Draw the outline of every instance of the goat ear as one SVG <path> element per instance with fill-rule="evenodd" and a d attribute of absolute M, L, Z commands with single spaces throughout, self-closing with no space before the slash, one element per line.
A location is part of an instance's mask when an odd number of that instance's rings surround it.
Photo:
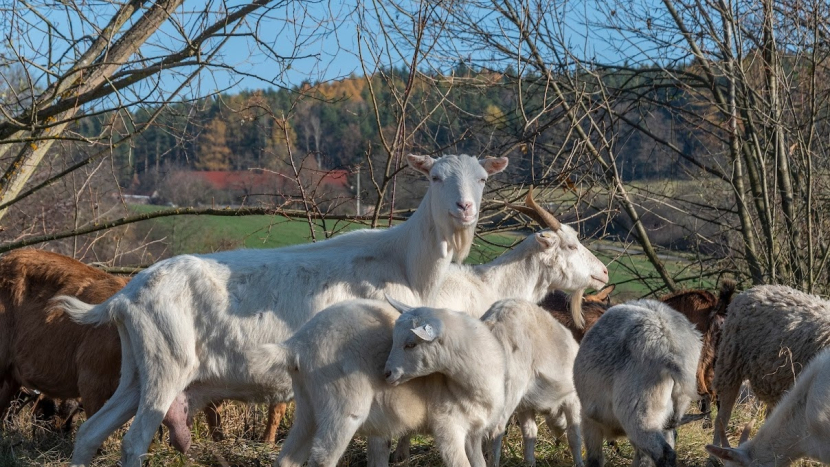
<path fill-rule="evenodd" d="M 609 298 L 609 296 L 614 289 L 615 289 L 615 285 L 611 285 L 606 287 L 599 292 L 593 295 L 595 299 L 600 301 L 604 301 Z"/>
<path fill-rule="evenodd" d="M 742 450 L 735 448 L 720 447 L 713 445 L 706 445 L 705 448 L 707 452 L 723 460 L 747 466 L 751 463 L 747 454 Z"/>
<path fill-rule="evenodd" d="M 508 165 L 509 161 L 507 157 L 500 157 L 496 158 L 488 157 L 480 161 L 480 163 L 487 173 L 491 175 L 502 172 Z"/>
<path fill-rule="evenodd" d="M 385 298 L 390 305 L 394 308 L 400 313 L 405 313 L 410 311 L 414 308 L 394 299 L 387 294 L 384 294 Z"/>
<path fill-rule="evenodd" d="M 551 231 L 542 231 L 534 234 L 537 241 L 542 247 L 544 249 L 549 249 L 555 247 L 559 244 L 559 236 Z"/>
<path fill-rule="evenodd" d="M 437 337 L 437 333 L 433 327 L 429 324 L 424 324 L 424 325 L 411 329 L 414 334 L 423 340 L 427 342 L 432 342 Z"/>
<path fill-rule="evenodd" d="M 746 423 L 740 437 L 739 442 L 739 446 L 747 442 L 751 433 L 752 428 L 754 424 L 754 419 L 751 419 L 750 421 Z"/>
<path fill-rule="evenodd" d="M 410 167 L 426 175 L 429 175 L 431 169 L 435 162 L 435 159 L 427 155 L 420 155 L 410 154 L 406 156 Z"/>

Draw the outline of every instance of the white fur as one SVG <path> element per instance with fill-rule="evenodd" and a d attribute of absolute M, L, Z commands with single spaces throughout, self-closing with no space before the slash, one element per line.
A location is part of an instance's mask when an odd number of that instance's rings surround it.
<path fill-rule="evenodd" d="M 415 303 L 426 303 L 439 285 L 452 259 L 464 259 L 470 244 L 458 244 L 459 237 L 471 241 L 486 177 L 507 167 L 506 158 L 480 160 L 464 155 L 444 157 L 436 161 L 426 156 L 409 156 L 410 165 L 431 177 L 430 187 L 417 211 L 405 223 L 386 230 L 357 231 L 318 243 L 271 250 L 240 250 L 207 255 L 183 255 L 160 262 L 137 275 L 124 290 L 99 306 L 92 307 L 73 299 L 64 297 L 62 306 L 81 323 L 116 322 L 122 344 L 121 380 L 114 396 L 78 430 L 72 466 L 86 466 L 107 436 L 135 414 L 135 418 L 122 443 L 122 466 L 137 467 L 166 411 L 181 392 L 187 390 L 188 407 L 197 408 L 212 400 L 223 398 L 256 401 L 287 401 L 291 396 L 291 385 L 287 372 L 256 373 L 247 363 L 246 351 L 266 343 L 284 341 L 320 310 L 342 300 L 364 297 L 382 298 L 385 291 Z"/>
<path fill-rule="evenodd" d="M 451 467 L 484 466 L 481 438 L 491 433 L 501 417 L 505 400 L 505 362 L 500 344 L 481 321 L 462 313 L 442 309 L 418 308 L 399 314 L 387 303 L 371 300 L 354 300 L 337 304 L 318 314 L 281 347 L 272 347 L 252 356 L 252 360 L 266 372 L 284 365 L 292 366 L 296 408 L 294 424 L 275 464 L 282 467 L 299 466 L 308 459 L 309 465 L 334 467 L 355 433 L 378 437 L 388 437 L 417 432 L 432 434 L 445 464 Z"/>
<path fill-rule="evenodd" d="M 590 287 L 601 289 L 608 280 L 607 270 L 603 263 L 579 243 L 576 231 L 567 225 L 563 225 L 557 232 L 546 230 L 529 236 L 514 248 L 489 263 L 475 266 L 452 264 L 437 296 L 429 305 L 464 311 L 474 317 L 480 317 L 498 300 L 512 298 L 536 303 L 552 290 L 580 290 Z M 368 459 L 370 467 L 385 467 L 388 463 L 388 442 L 370 439 Z M 409 437 L 401 437 L 394 456 L 398 462 L 402 461 L 409 457 Z M 531 430 L 529 421 L 522 426 L 528 430 L 526 439 L 530 440 L 536 431 L 535 420 Z M 531 454 L 534 448 L 529 445 Z"/>
<path fill-rule="evenodd" d="M 700 334 L 686 317 L 662 303 L 654 300 L 640 300 L 611 307 L 584 336 L 574 364 L 574 382 L 582 407 L 582 428 L 586 449 L 586 462 L 588 467 L 601 467 L 603 463 L 602 444 L 604 438 L 627 436 L 635 449 L 634 467 L 652 461 L 659 467 L 674 466 L 676 461 L 673 430 L 679 425 L 691 401 L 697 399 L 696 370 L 702 344 Z"/>
<path fill-rule="evenodd" d="M 754 438 L 742 444 L 737 448 L 725 448 L 709 445 L 705 448 L 712 454 L 725 460 L 725 467 L 751 466 L 764 467 L 786 467 L 804 456 L 825 464 L 830 464 L 830 349 L 826 349 L 817 355 L 806 367 L 798 377 L 794 387 L 784 397 L 771 413 Z"/>
<path fill-rule="evenodd" d="M 531 302 L 511 299 L 496 302 L 481 319 L 499 341 L 505 353 L 507 367 L 506 388 L 506 402 L 492 447 L 491 465 L 499 466 L 503 433 L 512 414 L 516 412 L 522 427 L 525 463 L 535 466 L 536 414 L 541 414 L 546 418 L 549 428 L 558 436 L 566 432 L 570 450 L 576 466 L 582 466 L 580 425 L 581 421 L 580 404 L 573 383 L 574 362 L 579 347 L 569 330 L 562 325 L 545 310 Z"/>
<path fill-rule="evenodd" d="M 453 264 L 432 305 L 457 310 L 462 310 L 475 317 L 481 317 L 494 302 L 511 297 L 537 303 L 552 290 L 576 291 L 592 287 L 599 291 L 609 279 L 605 265 L 580 243 L 576 231 L 569 226 L 563 225 L 558 231 L 543 230 L 529 236 L 513 249 L 489 263 L 475 266 Z"/>

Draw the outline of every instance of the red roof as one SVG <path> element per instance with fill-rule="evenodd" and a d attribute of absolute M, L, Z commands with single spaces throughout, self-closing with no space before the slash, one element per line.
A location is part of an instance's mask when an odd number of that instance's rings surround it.
<path fill-rule="evenodd" d="M 221 190 L 238 190 L 272 192 L 280 192 L 286 183 L 294 184 L 294 175 L 270 171 L 247 170 L 249 171 L 182 171 L 177 175 L 201 179 L 210 184 L 213 188 Z M 327 171 L 313 171 L 311 177 L 303 177 L 314 186 L 320 185 L 338 189 L 349 189 L 349 171 L 339 169 Z M 310 172 L 304 169 L 304 173 L 308 174 Z"/>

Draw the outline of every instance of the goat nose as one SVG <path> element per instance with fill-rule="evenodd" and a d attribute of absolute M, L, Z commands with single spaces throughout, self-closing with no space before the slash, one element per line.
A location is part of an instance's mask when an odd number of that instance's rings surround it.
<path fill-rule="evenodd" d="M 390 377 L 392 373 L 391 370 L 387 370 L 384 374 L 385 378 L 389 378 Z"/>
<path fill-rule="evenodd" d="M 464 211 L 469 211 L 472 206 L 473 203 L 470 201 L 460 201 L 456 203 L 458 207 Z"/>

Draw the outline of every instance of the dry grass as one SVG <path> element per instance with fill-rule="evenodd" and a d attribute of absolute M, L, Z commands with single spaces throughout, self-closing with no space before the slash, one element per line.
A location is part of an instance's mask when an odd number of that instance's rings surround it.
<path fill-rule="evenodd" d="M 226 439 L 218 444 L 207 439 L 204 418 L 199 418 L 194 425 L 194 444 L 187 456 L 178 453 L 165 443 L 155 441 L 145 463 L 146 467 L 193 467 L 197 466 L 226 467 L 263 467 L 271 465 L 288 428 L 282 427 L 278 435 L 278 445 L 274 447 L 260 443 L 258 439 L 263 429 L 266 416 L 264 408 L 231 403 L 222 414 Z M 65 465 L 71 455 L 73 435 L 63 435 L 48 430 L 34 422 L 25 409 L 18 417 L 5 423 L 0 445 L 0 467 L 31 467 L 35 466 L 54 467 Z M 702 430 L 700 421 L 680 428 L 678 442 L 678 465 L 702 467 L 708 463 L 703 446 L 712 439 L 712 430 Z M 536 450 L 539 467 L 558 467 L 572 465 L 572 459 L 564 441 L 555 440 L 545 426 L 540 425 L 539 439 Z M 440 458 L 427 436 L 414 439 L 410 467 L 422 467 L 441 465 Z M 504 447 L 502 466 L 523 466 L 521 436 L 517 426 L 511 426 Z M 763 417 L 763 409 L 750 402 L 737 406 L 731 425 L 730 438 L 734 441 L 739 435 L 742 426 L 753 416 L 760 422 Z M 94 466 L 113 466 L 119 458 L 120 440 L 124 433 L 123 428 L 107 441 L 93 463 Z M 606 466 L 619 467 L 630 465 L 633 454 L 631 446 L 624 440 L 619 440 L 619 452 L 606 446 Z M 350 446 L 339 465 L 353 467 L 366 465 L 365 440 L 357 438 Z M 821 465 L 816 463 L 803 462 L 808 466 Z"/>

